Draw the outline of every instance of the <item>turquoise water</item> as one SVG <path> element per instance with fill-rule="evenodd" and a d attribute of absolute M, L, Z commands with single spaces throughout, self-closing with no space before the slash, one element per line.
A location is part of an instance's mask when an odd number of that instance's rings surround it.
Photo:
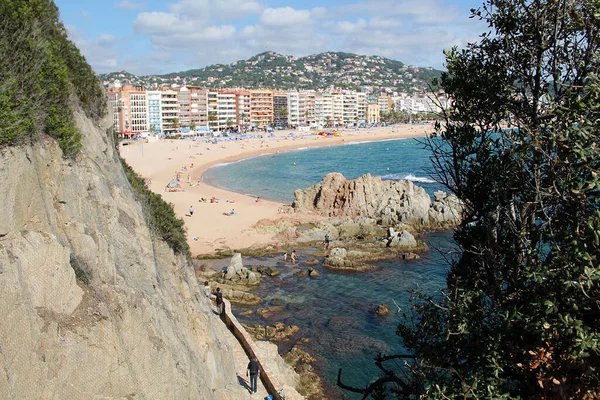
<path fill-rule="evenodd" d="M 265 199 L 289 203 L 293 201 L 293 194 L 296 189 L 309 187 L 319 182 L 329 172 L 339 172 L 349 179 L 353 179 L 367 173 L 387 179 L 409 179 L 422 186 L 429 192 L 443 188 L 431 177 L 430 152 L 416 139 L 404 139 L 304 149 L 265 155 L 228 164 L 218 165 L 205 172 L 203 181 L 211 185 L 241 193 L 255 195 Z"/>
<path fill-rule="evenodd" d="M 352 399 L 361 397 L 340 390 L 335 386 L 338 368 L 343 368 L 345 383 L 361 387 L 379 377 L 379 371 L 372 360 L 380 352 L 391 354 L 405 350 L 395 332 L 400 319 L 394 302 L 406 308 L 410 289 L 419 289 L 431 293 L 444 286 L 447 267 L 444 257 L 452 247 L 452 232 L 446 231 L 425 234 L 421 239 L 427 242 L 431 250 L 418 260 L 395 260 L 375 263 L 380 269 L 367 273 L 342 273 L 330 271 L 322 267 L 322 257 L 313 256 L 314 250 L 299 251 L 300 257 L 295 267 L 279 258 L 244 259 L 244 265 L 276 265 L 283 273 L 277 278 L 264 278 L 257 293 L 265 301 L 260 306 L 249 308 L 253 310 L 272 305 L 282 305 L 286 308 L 266 321 L 255 315 L 240 318 L 241 322 L 251 324 L 271 324 L 277 321 L 301 327 L 300 333 L 290 341 L 279 344 L 281 352 L 287 351 L 300 338 L 310 339 L 302 347 L 318 359 L 315 367 L 324 380 L 328 398 L 340 398 L 343 394 Z M 387 179 L 411 179 L 431 193 L 443 188 L 430 177 L 431 165 L 428 152 L 418 141 L 407 139 L 301 150 L 258 157 L 213 168 L 206 172 L 204 180 L 212 185 L 273 200 L 290 203 L 295 189 L 307 187 L 319 182 L 327 172 L 340 172 L 350 179 L 367 173 Z M 309 266 L 303 263 L 316 258 L 320 263 L 311 266 L 319 272 L 319 278 L 298 277 L 294 273 Z M 377 317 L 373 310 L 380 303 L 388 304 L 392 313 L 386 317 Z M 242 307 L 234 307 L 236 314 L 247 310 Z"/>

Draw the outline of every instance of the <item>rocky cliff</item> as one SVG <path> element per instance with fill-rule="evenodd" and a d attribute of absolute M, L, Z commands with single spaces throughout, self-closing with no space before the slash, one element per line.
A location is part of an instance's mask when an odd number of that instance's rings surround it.
<path fill-rule="evenodd" d="M 85 399 L 100 398 L 145 399 L 244 399 L 247 395 L 238 384 L 231 350 L 219 339 L 224 325 L 210 312 L 207 300 L 202 296 L 191 267 L 185 257 L 175 255 L 167 245 L 154 239 L 144 219 L 144 209 L 136 201 L 115 152 L 112 140 L 105 132 L 112 122 L 110 116 L 94 124 L 80 111 L 75 111 L 75 122 L 82 134 L 82 149 L 74 160 L 65 159 L 56 141 L 47 137 L 33 144 L 0 148 L 0 325 L 0 399 Z"/>
<path fill-rule="evenodd" d="M 299 212 L 311 212 L 328 217 L 338 217 L 355 218 L 359 216 L 374 219 L 383 225 L 394 226 L 402 223 L 420 227 L 437 228 L 447 227 L 455 225 L 460 221 L 461 207 L 457 197 L 440 191 L 435 193 L 433 201 L 423 188 L 415 185 L 410 181 L 403 180 L 397 181 L 384 181 L 380 178 L 366 174 L 354 180 L 347 180 L 341 173 L 330 173 L 325 176 L 321 182 L 305 190 L 296 190 L 294 194 L 293 209 Z"/>

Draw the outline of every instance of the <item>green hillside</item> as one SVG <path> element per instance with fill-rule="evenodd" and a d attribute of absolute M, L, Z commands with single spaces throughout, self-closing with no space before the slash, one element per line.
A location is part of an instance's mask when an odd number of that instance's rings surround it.
<path fill-rule="evenodd" d="M 96 76 L 74 44 L 68 40 L 66 29 L 59 19 L 58 9 L 51 0 L 1 0 L 0 5 L 0 110 L 0 145 L 15 144 L 47 134 L 57 139 L 66 156 L 71 156 L 77 153 L 81 144 L 81 136 L 73 120 L 72 107 L 79 105 L 90 118 L 101 118 L 107 110 L 105 96 Z"/>

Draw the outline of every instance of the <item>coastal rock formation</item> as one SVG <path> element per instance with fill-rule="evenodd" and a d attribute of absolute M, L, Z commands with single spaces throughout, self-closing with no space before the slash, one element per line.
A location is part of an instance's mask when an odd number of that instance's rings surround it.
<path fill-rule="evenodd" d="M 393 226 L 403 223 L 421 227 L 438 228 L 453 226 L 460 222 L 461 208 L 459 200 L 453 195 L 448 195 L 443 192 L 437 192 L 433 202 L 425 190 L 409 181 L 404 180 L 396 181 L 384 181 L 379 177 L 373 177 L 369 173 L 353 180 L 347 180 L 341 173 L 330 173 L 325 176 L 321 182 L 307 189 L 295 191 L 292 206 L 296 212 L 310 212 L 329 217 L 344 217 L 353 219 L 359 216 L 371 218 L 384 225 Z"/>
<path fill-rule="evenodd" d="M 393 234 L 387 238 L 387 244 L 386 242 L 387 247 L 404 248 L 413 248 L 417 246 L 417 242 L 413 235 L 407 231 L 393 232 L 392 230 Z"/>
<path fill-rule="evenodd" d="M 255 326 L 243 325 L 245 329 L 254 339 L 259 341 L 261 340 L 282 341 L 288 339 L 299 331 L 299 327 L 294 325 L 287 325 L 287 326 L 280 322 L 276 322 L 276 323 L 270 326 L 269 325 L 265 326 L 256 324 Z"/>
<path fill-rule="evenodd" d="M 317 360 L 297 345 L 295 345 L 283 358 L 287 363 L 293 367 L 295 372 L 299 375 L 299 382 L 296 387 L 300 393 L 308 398 L 324 398 L 319 395 L 323 392 L 321 380 L 314 370 L 312 363 L 316 362 Z"/>
<path fill-rule="evenodd" d="M 187 399 L 242 399 L 250 397 L 238 384 L 231 348 L 221 338 L 226 330 L 220 320 L 214 316 L 198 284 L 191 264 L 182 256 L 176 255 L 164 242 L 157 240 L 145 221 L 143 207 L 137 200 L 118 160 L 111 134 L 112 116 L 95 123 L 76 110 L 76 123 L 83 136 L 82 148 L 75 159 L 65 159 L 55 139 L 44 138 L 36 143 L 0 148 L 0 321 L 0 364 L 3 372 L 0 376 L 0 399 L 90 399 L 94 398 Z"/>
<path fill-rule="evenodd" d="M 236 252 L 232 257 L 230 265 L 226 269 L 223 273 L 222 281 L 229 283 L 230 282 L 239 285 L 245 285 L 256 286 L 260 284 L 260 274 L 251 271 L 243 266 L 241 254 Z"/>
<path fill-rule="evenodd" d="M 337 270 L 361 272 L 375 270 L 377 267 L 362 262 L 363 258 L 368 258 L 368 254 L 360 251 L 348 251 L 344 248 L 333 248 L 330 253 L 329 257 L 324 261 L 324 266 L 330 269 Z"/>

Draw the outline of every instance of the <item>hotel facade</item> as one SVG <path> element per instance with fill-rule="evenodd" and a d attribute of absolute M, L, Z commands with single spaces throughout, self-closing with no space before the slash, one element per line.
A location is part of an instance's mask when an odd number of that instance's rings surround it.
<path fill-rule="evenodd" d="M 310 91 L 245 90 L 237 88 L 213 90 L 190 86 L 149 89 L 115 81 L 108 86 L 108 96 L 113 114 L 114 132 L 127 135 L 143 132 L 159 133 L 167 135 L 183 131 L 196 130 L 211 131 L 265 129 L 269 127 L 304 129 L 308 130 L 342 126 L 354 126 L 362 124 L 375 124 L 379 122 L 381 113 L 393 111 L 405 111 L 409 113 L 428 112 L 438 112 L 449 105 L 448 99 L 442 96 L 442 101 L 435 102 L 425 95 L 387 94 L 371 95 L 361 92 L 345 90 L 335 90 L 324 92 Z"/>

